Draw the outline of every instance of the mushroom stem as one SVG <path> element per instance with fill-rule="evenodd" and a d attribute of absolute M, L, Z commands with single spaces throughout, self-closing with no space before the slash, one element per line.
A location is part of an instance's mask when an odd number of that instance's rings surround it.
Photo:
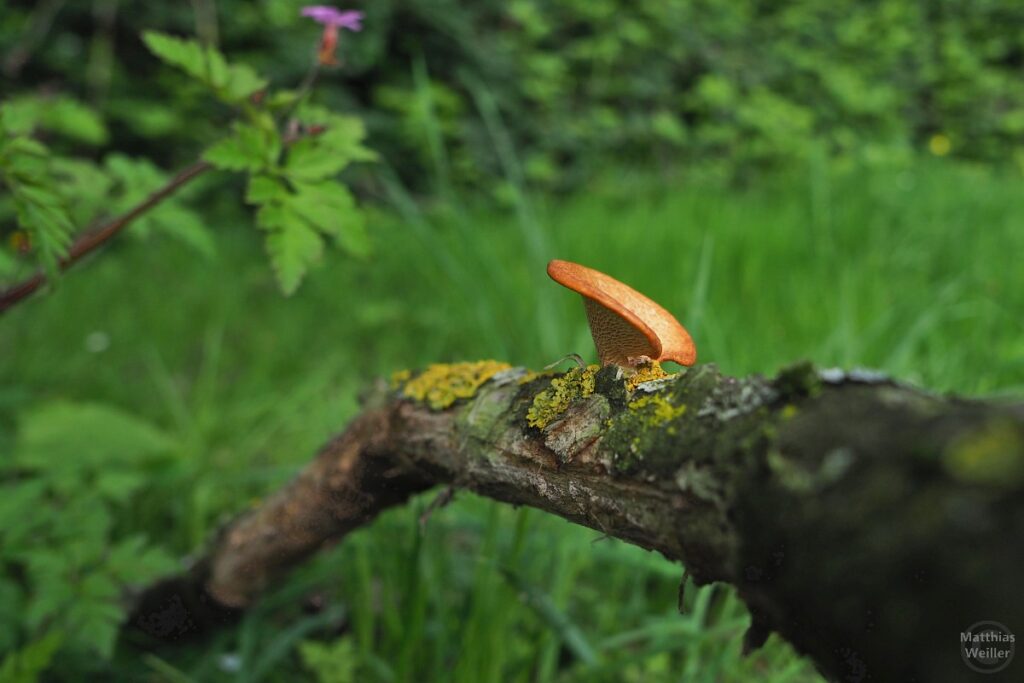
<path fill-rule="evenodd" d="M 647 361 L 671 360 L 682 365 L 693 365 L 696 360 L 696 348 L 689 334 L 671 313 L 647 297 L 621 282 L 599 271 L 569 261 L 551 260 L 547 269 L 550 277 L 560 284 L 580 294 L 583 298 L 591 334 L 602 365 L 616 365 L 626 368 L 632 368 Z"/>

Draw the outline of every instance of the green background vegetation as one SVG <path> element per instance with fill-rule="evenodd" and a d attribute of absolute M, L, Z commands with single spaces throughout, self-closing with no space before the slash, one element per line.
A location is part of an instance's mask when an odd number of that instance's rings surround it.
<path fill-rule="evenodd" d="M 280 294 L 234 179 L 213 174 L 42 297 L 20 304 L 0 325 L 0 680 L 81 680 L 87 677 L 161 681 L 819 681 L 811 666 L 776 638 L 747 659 L 738 657 L 747 612 L 727 587 L 687 588 L 685 615 L 675 609 L 680 566 L 535 511 L 510 509 L 466 494 L 419 525 L 429 495 L 395 511 L 303 568 L 213 641 L 144 653 L 133 638 L 118 638 L 121 590 L 172 569 L 226 520 L 284 482 L 357 410 L 356 395 L 370 379 L 436 361 L 494 358 L 537 368 L 573 351 L 594 357 L 580 302 L 544 276 L 545 260 L 557 256 L 593 265 L 637 287 L 678 315 L 696 338 L 701 358 L 730 373 L 769 372 L 803 357 L 824 365 L 874 366 L 937 390 L 977 395 L 1024 393 L 1024 202 L 1020 172 L 1024 125 L 1022 10 L 1016 2 L 478 2 L 368 2 L 365 32 L 345 35 L 345 66 L 324 75 L 315 101 L 364 118 L 379 162 L 350 167 L 342 176 L 364 206 L 369 256 L 328 255 L 290 299 Z M 138 38 L 146 28 L 216 39 L 225 52 L 288 88 L 302 79 L 319 34 L 291 2 L 123 3 L 102 1 L 8 4 L 0 17 L 4 105 L 16 104 L 55 153 L 99 163 L 115 181 L 107 211 L 119 212 L 223 135 L 231 111 L 181 74 L 159 64 Z M 15 229 L 10 207 L 0 202 L 0 233 L 7 244 Z M 57 7 L 49 29 L 32 38 L 41 7 Z"/>

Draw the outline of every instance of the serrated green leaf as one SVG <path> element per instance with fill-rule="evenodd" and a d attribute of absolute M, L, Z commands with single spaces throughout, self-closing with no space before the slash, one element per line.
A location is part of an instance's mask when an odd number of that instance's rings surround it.
<path fill-rule="evenodd" d="M 178 564 L 173 557 L 160 548 L 148 546 L 144 537 L 135 536 L 118 543 L 109 553 L 105 566 L 119 582 L 126 584 L 144 584 L 160 576 L 168 574 L 178 569 Z"/>
<path fill-rule="evenodd" d="M 295 218 L 285 218 L 284 223 L 267 237 L 266 244 L 273 268 L 281 288 L 285 295 L 291 295 L 295 291 L 311 265 L 319 261 L 323 251 L 323 239 L 305 221 Z M 288 212 L 282 212 L 281 216 L 289 216 Z"/>
<path fill-rule="evenodd" d="M 287 187 L 278 179 L 263 175 L 253 175 L 249 180 L 245 197 L 245 201 L 250 204 L 264 204 L 272 201 L 285 199 L 289 193 Z"/>
<path fill-rule="evenodd" d="M 339 231 L 336 237 L 339 244 L 353 256 L 362 257 L 368 256 L 372 251 L 372 245 L 367 232 L 365 222 L 365 217 L 362 211 L 357 210 L 351 214 L 347 214 L 340 224 Z"/>
<path fill-rule="evenodd" d="M 64 203 L 60 195 L 53 189 L 41 186 L 29 184 L 22 184 L 18 189 L 19 196 L 42 209 L 47 208 L 60 210 Z"/>
<path fill-rule="evenodd" d="M 115 196 L 108 209 L 112 213 L 120 213 L 128 210 L 144 199 L 166 181 L 166 174 L 148 159 L 130 157 L 119 153 L 113 153 L 106 156 L 103 163 L 104 168 L 116 186 Z M 140 222 L 135 222 L 131 234 L 146 233 L 147 227 L 140 228 Z"/>
<path fill-rule="evenodd" d="M 333 236 L 337 234 L 338 229 L 337 225 L 340 214 L 349 213 L 356 210 L 355 200 L 348 188 L 339 182 L 329 180 L 320 182 L 294 183 L 295 193 L 289 196 L 288 203 L 300 214 L 316 226 L 320 231 Z"/>
<path fill-rule="evenodd" d="M 19 225 L 29 233 L 38 260 L 50 277 L 57 275 L 58 263 L 66 254 L 71 242 L 71 234 L 74 229 L 70 219 L 62 206 L 53 204 L 48 199 L 45 204 L 35 201 L 23 191 L 28 187 L 24 184 L 14 187 L 14 198 Z"/>
<path fill-rule="evenodd" d="M 202 158 L 219 169 L 231 171 L 249 171 L 261 169 L 263 163 L 263 159 L 258 148 L 254 149 L 237 134 L 217 142 L 203 153 Z"/>
<path fill-rule="evenodd" d="M 74 223 L 78 225 L 86 225 L 109 208 L 109 197 L 115 180 L 98 165 L 90 161 L 80 159 L 54 158 L 51 165 L 51 170 Z"/>
<path fill-rule="evenodd" d="M 335 175 L 350 163 L 350 157 L 322 144 L 317 138 L 310 137 L 298 141 L 289 148 L 284 170 L 289 177 L 298 180 L 320 180 Z"/>
<path fill-rule="evenodd" d="M 74 627 L 77 645 L 83 646 L 93 651 L 104 659 L 109 659 L 112 655 L 119 631 L 120 623 L 124 616 L 122 608 L 118 604 L 108 601 L 90 600 L 80 598 L 68 606 L 64 619 Z"/>
<path fill-rule="evenodd" d="M 300 643 L 299 650 L 305 668 L 315 675 L 317 683 L 352 683 L 357 680 L 357 668 L 359 660 L 359 654 L 351 637 L 344 637 L 336 640 L 332 643 L 323 643 L 311 640 Z"/>
<path fill-rule="evenodd" d="M 291 216 L 291 209 L 286 209 L 281 203 L 276 202 L 264 204 L 257 212 L 256 217 L 257 225 L 261 230 L 272 231 L 286 228 L 290 221 L 296 219 Z"/>
<path fill-rule="evenodd" d="M 363 213 L 356 205 L 354 197 L 346 186 L 333 180 L 319 183 L 296 183 L 296 192 L 288 202 L 294 211 L 315 226 L 319 231 L 334 237 L 345 250 L 356 256 L 367 256 L 370 250 L 370 243 L 366 231 Z"/>
<path fill-rule="evenodd" d="M 4 154 L 33 156 L 40 157 L 48 157 L 49 153 L 47 148 L 41 143 L 28 137 L 14 137 L 5 141 L 3 150 Z"/>
<path fill-rule="evenodd" d="M 215 144 L 204 153 L 203 158 L 218 168 L 234 171 L 256 171 L 273 166 L 280 152 L 280 139 L 276 131 L 253 127 L 252 125 L 237 123 L 233 135 Z"/>
<path fill-rule="evenodd" d="M 108 141 L 109 134 L 104 121 L 96 111 L 87 105 L 68 96 L 59 96 L 51 98 L 43 99 L 37 124 L 39 128 L 53 132 L 73 140 L 92 145 L 103 145 Z"/>
<path fill-rule="evenodd" d="M 210 46 L 203 46 L 195 40 L 185 39 L 153 31 L 143 33 L 143 40 L 153 54 L 169 65 L 179 68 L 189 75 L 210 87 L 224 101 L 234 104 L 242 101 L 267 86 L 267 81 L 256 73 L 250 66 L 242 64 L 229 64 L 221 52 Z"/>
<path fill-rule="evenodd" d="M 3 108 L 5 127 L 10 134 L 29 135 L 38 130 L 46 130 L 76 141 L 94 145 L 104 144 L 108 137 L 108 132 L 102 118 L 89 106 L 67 95 L 50 95 L 46 96 L 28 95 L 14 98 L 4 103 Z"/>
<path fill-rule="evenodd" d="M 234 64 L 229 69 L 228 76 L 224 91 L 225 100 L 236 102 L 244 100 L 267 86 L 267 81 L 262 77 L 250 66 L 243 64 Z"/>
<path fill-rule="evenodd" d="M 62 573 L 45 574 L 34 568 L 35 573 L 32 578 L 32 594 L 25 609 L 24 620 L 29 627 L 34 629 L 39 627 L 48 617 L 61 612 L 75 600 L 75 594 L 73 588 L 66 576 Z"/>
<path fill-rule="evenodd" d="M 142 36 L 143 41 L 151 52 L 166 64 L 179 68 L 189 75 L 208 84 L 212 85 L 211 79 L 207 69 L 207 55 L 203 48 L 197 41 L 184 39 L 154 31 L 145 31 Z"/>
<path fill-rule="evenodd" d="M 63 199 L 57 191 L 55 182 L 50 171 L 50 159 L 48 150 L 37 142 L 24 138 L 0 138 L 0 177 L 10 192 L 19 226 L 28 233 L 33 250 L 39 263 L 52 278 L 57 274 L 59 260 L 66 254 L 74 227 Z"/>
<path fill-rule="evenodd" d="M 319 137 L 319 142 L 323 147 L 331 150 L 337 154 L 346 157 L 350 162 L 375 160 L 377 156 L 375 152 L 365 147 L 361 143 L 365 138 L 366 134 L 364 121 L 354 116 L 331 115 L 325 123 L 326 129 Z"/>
<path fill-rule="evenodd" d="M 200 46 L 206 61 L 206 71 L 208 82 L 214 89 L 219 90 L 224 89 L 228 82 L 230 75 L 229 66 L 226 59 L 219 51 L 214 48 L 209 46 L 205 47 Z"/>

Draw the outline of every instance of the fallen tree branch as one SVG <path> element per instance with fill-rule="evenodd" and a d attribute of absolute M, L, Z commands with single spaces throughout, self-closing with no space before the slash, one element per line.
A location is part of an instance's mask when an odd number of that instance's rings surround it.
<path fill-rule="evenodd" d="M 225 528 L 189 574 L 150 588 L 139 600 L 132 622 L 154 636 L 174 639 L 248 607 L 272 581 L 325 545 L 435 484 L 452 484 L 504 502 L 535 507 L 681 561 L 697 582 L 725 581 L 734 585 L 752 612 L 746 648 L 758 647 L 772 630 L 778 632 L 836 681 L 962 681 L 967 671 L 960 657 L 960 634 L 978 621 L 993 620 L 1024 631 L 1024 599 L 1017 583 L 1024 567 L 1024 453 L 1024 406 L 938 397 L 874 375 L 818 372 L 805 363 L 782 371 L 775 379 L 726 377 L 709 364 L 630 388 L 612 369 L 575 369 L 564 375 L 542 375 L 483 363 L 437 366 L 391 390 L 379 390 L 361 415 L 284 489 Z"/>

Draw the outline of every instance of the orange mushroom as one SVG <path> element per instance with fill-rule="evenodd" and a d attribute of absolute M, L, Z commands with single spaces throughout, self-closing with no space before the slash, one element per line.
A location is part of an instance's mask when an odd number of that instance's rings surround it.
<path fill-rule="evenodd" d="M 696 348 L 688 332 L 673 315 L 647 297 L 621 282 L 599 271 L 571 262 L 555 259 L 548 264 L 547 271 L 550 278 L 583 296 L 590 329 L 602 365 L 614 364 L 627 367 L 635 367 L 645 362 L 669 360 L 688 366 L 696 362 Z"/>

